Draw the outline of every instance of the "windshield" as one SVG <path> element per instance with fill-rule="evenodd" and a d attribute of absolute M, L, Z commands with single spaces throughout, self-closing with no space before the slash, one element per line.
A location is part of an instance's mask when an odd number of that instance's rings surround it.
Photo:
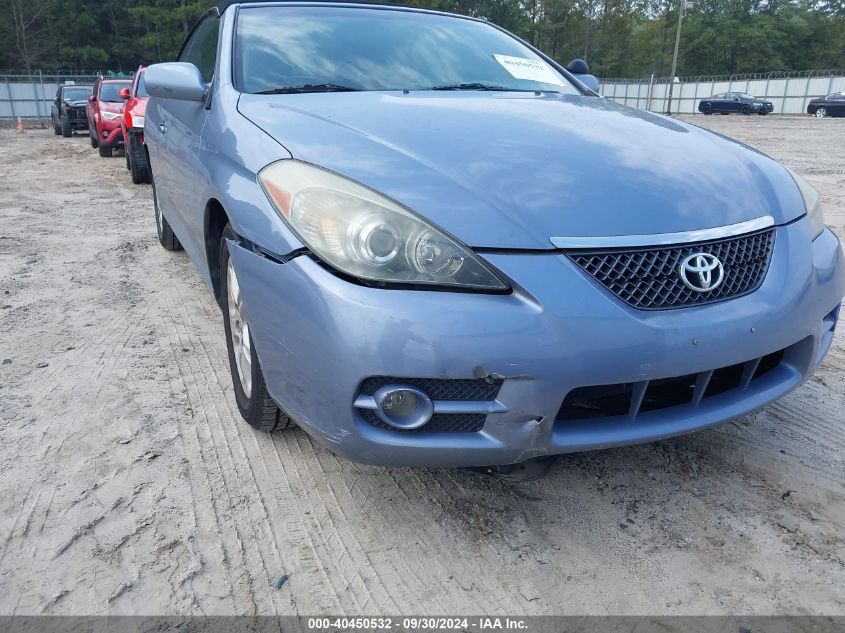
<path fill-rule="evenodd" d="M 80 86 L 78 87 L 65 87 L 63 90 L 63 99 L 67 101 L 82 101 L 87 99 L 92 93 L 92 86 Z"/>
<path fill-rule="evenodd" d="M 517 40 L 487 24 L 460 18 L 407 11 L 337 7 L 257 7 L 241 9 L 238 17 L 235 65 L 239 90 L 250 93 L 300 87 L 330 91 L 336 89 L 373 90 L 423 90 L 439 87 L 466 89 L 490 86 L 495 89 L 556 91 L 571 94 L 581 94 L 566 78 Z"/>
<path fill-rule="evenodd" d="M 131 81 L 120 82 L 116 82 L 102 83 L 100 87 L 100 94 L 99 96 L 100 100 L 108 102 L 120 102 L 124 101 L 117 95 L 122 88 L 131 88 Z"/>
<path fill-rule="evenodd" d="M 144 74 L 142 73 L 139 77 L 136 87 L 135 97 L 147 97 L 149 96 L 147 92 L 145 87 L 145 83 Z"/>

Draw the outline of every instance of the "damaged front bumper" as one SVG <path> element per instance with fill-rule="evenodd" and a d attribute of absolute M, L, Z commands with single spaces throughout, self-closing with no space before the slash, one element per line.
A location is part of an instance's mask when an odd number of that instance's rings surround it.
<path fill-rule="evenodd" d="M 750 295 L 715 304 L 664 311 L 640 311 L 623 304 L 587 277 L 560 253 L 484 255 L 493 265 L 515 282 L 513 294 L 505 295 L 375 289 L 341 280 L 305 254 L 281 263 L 234 244 L 230 245 L 258 355 L 271 396 L 312 436 L 348 459 L 373 464 L 411 466 L 479 466 L 518 463 L 535 457 L 654 440 L 693 431 L 746 414 L 790 392 L 810 375 L 830 346 L 845 282 L 845 261 L 837 239 L 828 229 L 809 246 L 807 218 L 777 230 L 771 266 L 761 287 Z M 375 377 L 391 377 L 438 389 L 447 381 L 462 380 L 492 388 L 461 400 L 459 391 L 446 389 L 445 408 L 484 412 L 480 430 L 452 429 L 400 431 L 372 422 L 366 384 Z M 606 410 L 588 401 L 584 415 L 569 415 L 563 401 L 578 388 L 617 385 L 631 404 L 629 410 Z M 689 401 L 651 407 L 647 389 L 676 380 L 691 382 Z M 702 397 L 710 384 L 731 379 L 737 383 L 711 390 L 712 397 Z"/>

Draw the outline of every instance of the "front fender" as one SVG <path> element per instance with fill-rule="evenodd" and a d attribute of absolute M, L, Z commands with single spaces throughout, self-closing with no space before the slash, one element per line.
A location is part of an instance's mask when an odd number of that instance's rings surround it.
<path fill-rule="evenodd" d="M 237 93 L 224 86 L 218 89 L 225 94 L 215 95 L 214 102 L 220 107 L 213 108 L 202 135 L 201 161 L 208 173 L 201 200 L 207 215 L 209 201 L 216 200 L 223 206 L 235 232 L 268 252 L 283 256 L 304 246 L 276 212 L 258 183 L 257 173 L 269 163 L 291 158 L 291 154 L 279 143 L 237 111 Z M 208 227 L 207 216 L 203 226 Z"/>

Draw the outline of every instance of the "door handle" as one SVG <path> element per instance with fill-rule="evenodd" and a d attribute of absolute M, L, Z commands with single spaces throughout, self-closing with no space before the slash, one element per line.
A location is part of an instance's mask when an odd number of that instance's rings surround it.
<path fill-rule="evenodd" d="M 162 134 L 165 134 L 167 130 L 167 127 L 165 122 L 161 122 L 158 124 L 158 128 Z"/>

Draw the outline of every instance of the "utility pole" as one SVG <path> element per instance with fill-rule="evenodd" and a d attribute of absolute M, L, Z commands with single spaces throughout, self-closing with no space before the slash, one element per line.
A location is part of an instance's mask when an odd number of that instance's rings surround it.
<path fill-rule="evenodd" d="M 679 0 L 678 19 L 672 64 L 671 71 L 671 75 L 669 79 L 669 88 L 666 115 L 671 115 L 673 91 L 678 56 L 682 22 L 686 9 L 693 4 L 687 0 Z"/>

